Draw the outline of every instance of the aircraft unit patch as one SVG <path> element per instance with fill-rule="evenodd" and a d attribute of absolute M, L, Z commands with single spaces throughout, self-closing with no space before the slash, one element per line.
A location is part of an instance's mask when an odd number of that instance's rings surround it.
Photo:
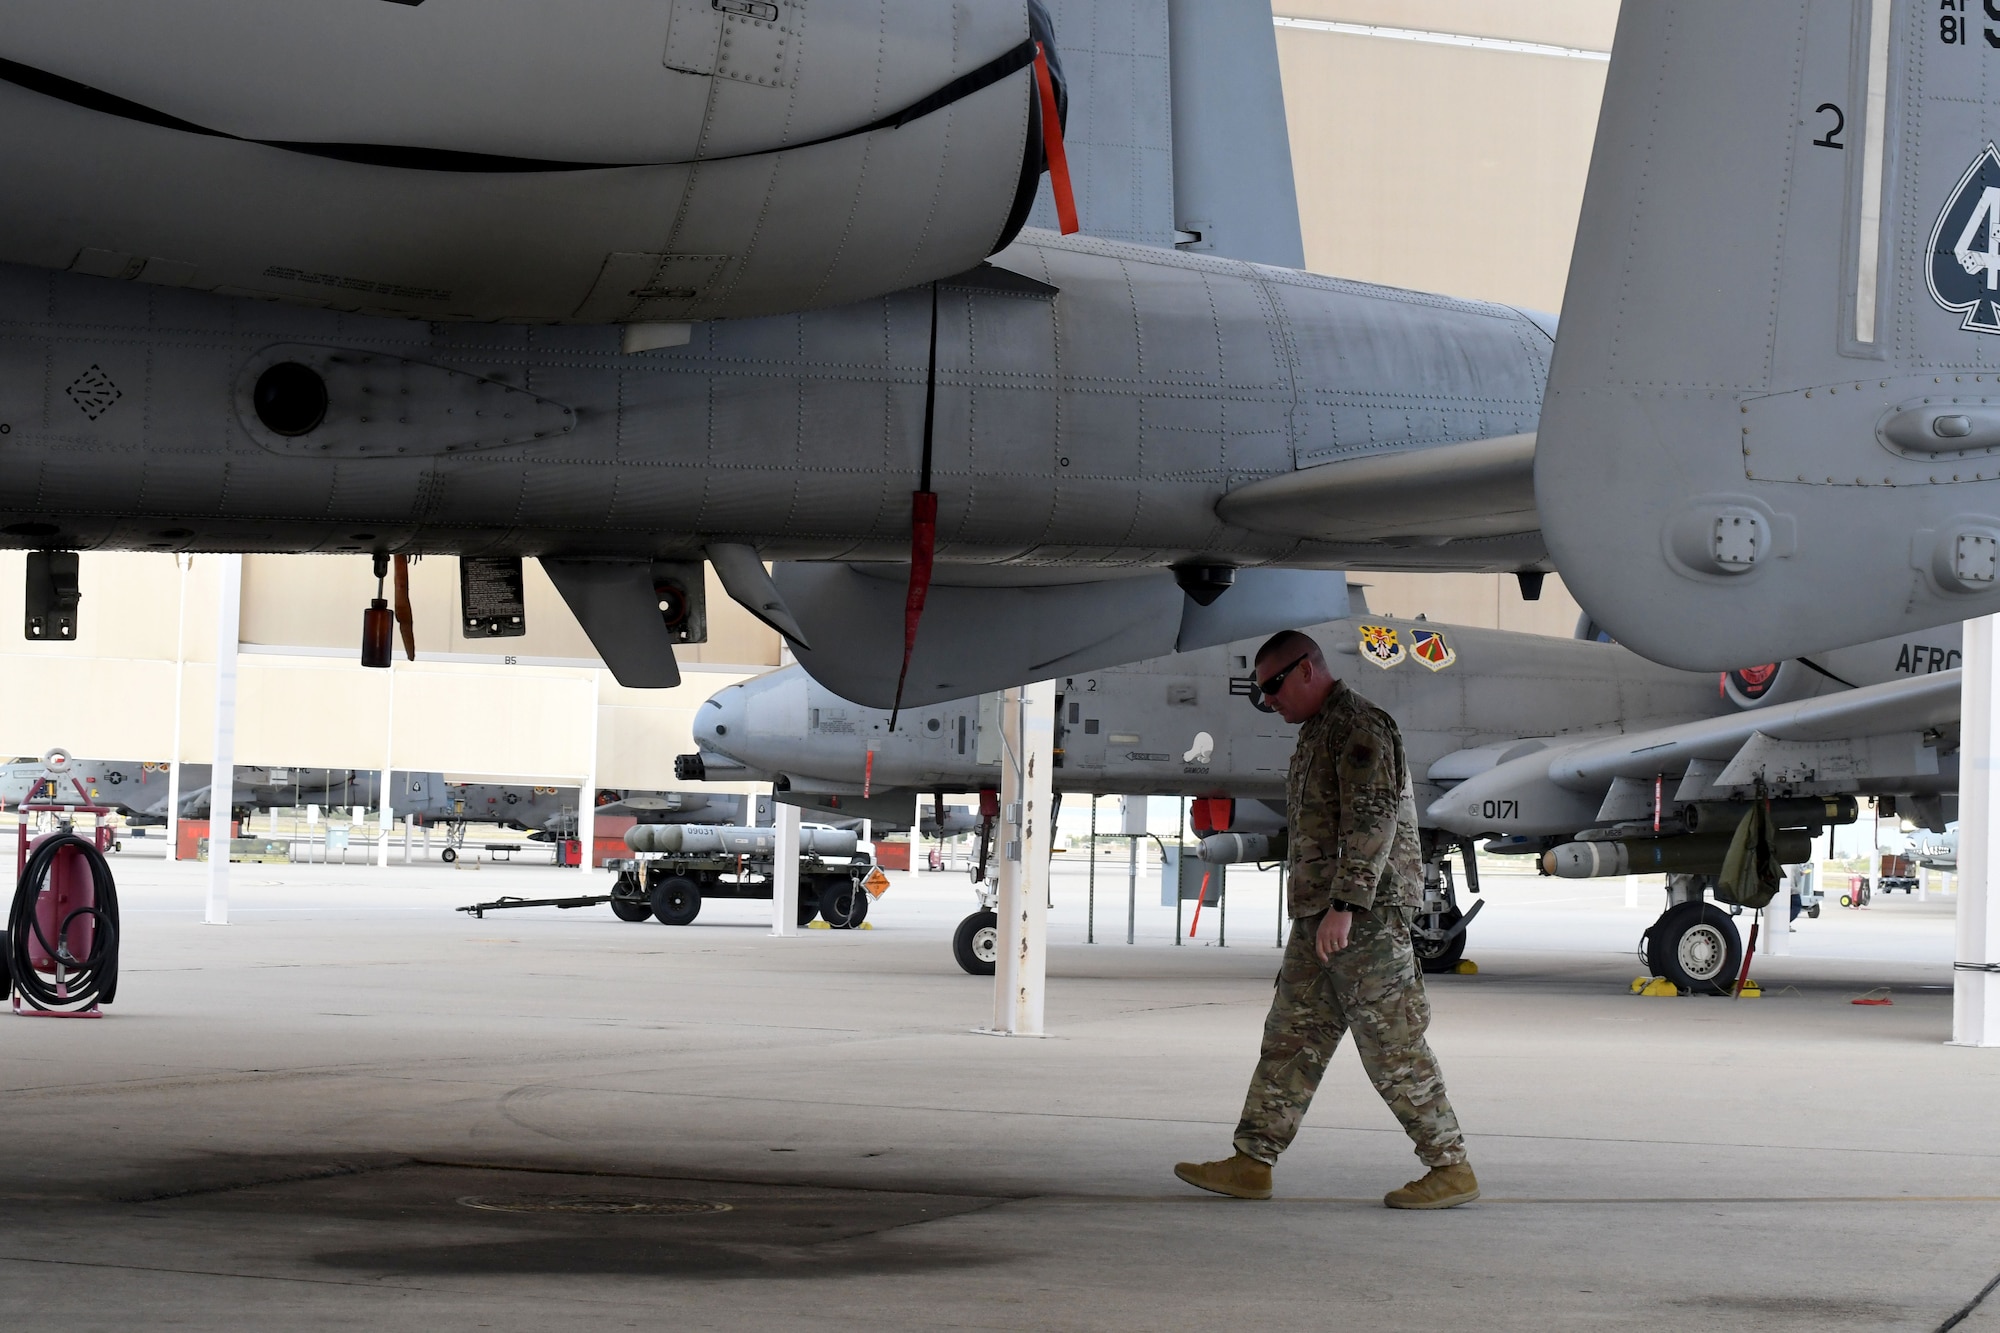
<path fill-rule="evenodd" d="M 1394 667 L 1405 659 L 1405 650 L 1394 627 L 1364 624 L 1358 627 L 1359 646 L 1362 656 L 1385 669 Z"/>
<path fill-rule="evenodd" d="M 1929 291 L 1941 308 L 1964 315 L 1961 329 L 2000 335 L 2000 148 L 1989 142 L 1960 180 L 1941 211 L 1930 238 L 1927 275 Z"/>
<path fill-rule="evenodd" d="M 1411 634 L 1412 641 L 1409 652 L 1418 662 L 1433 672 L 1440 671 L 1457 661 L 1455 649 L 1451 648 L 1442 632 L 1431 630 L 1413 630 Z"/>

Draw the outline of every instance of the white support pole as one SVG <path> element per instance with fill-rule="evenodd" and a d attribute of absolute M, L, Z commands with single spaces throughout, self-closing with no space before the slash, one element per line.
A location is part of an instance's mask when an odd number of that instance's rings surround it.
<path fill-rule="evenodd" d="M 388 868 L 394 804 L 391 788 L 395 702 L 395 670 L 392 656 L 388 678 L 388 697 L 386 711 L 384 754 L 380 771 L 378 794 L 379 813 L 377 843 L 377 866 L 382 869 Z"/>
<path fill-rule="evenodd" d="M 1629 910 L 1636 910 L 1639 906 L 1639 875 L 1629 874 L 1625 876 L 1624 887 L 1624 907 Z"/>
<path fill-rule="evenodd" d="M 801 812 L 799 807 L 777 800 L 774 792 L 772 804 L 776 834 L 773 867 L 773 936 L 792 936 L 798 933 L 798 909 L 800 894 L 799 867 Z"/>
<path fill-rule="evenodd" d="M 183 557 L 177 554 L 175 559 L 179 574 L 179 588 L 173 705 L 172 752 L 169 759 L 166 823 L 167 857 L 170 861 L 178 859 L 178 831 L 182 768 L 182 746 L 184 705 L 183 684 L 185 657 L 185 616 L 188 575 L 192 566 L 193 556 Z"/>
<path fill-rule="evenodd" d="M 1772 899 L 1761 911 L 1761 927 L 1758 945 L 1759 952 L 1769 956 L 1790 956 L 1790 909 L 1793 880 L 1792 874 L 1788 872 L 1782 876 L 1777 892 Z"/>
<path fill-rule="evenodd" d="M 1003 746 L 997 919 L 999 933 L 992 1032 L 999 1035 L 1043 1036 L 1046 967 L 1049 851 L 1052 844 L 1052 783 L 1055 687 L 1051 681 L 1003 692 L 1001 704 Z"/>
<path fill-rule="evenodd" d="M 216 687 L 210 793 L 210 824 L 208 884 L 204 920 L 210 924 L 227 924 L 234 774 L 235 722 L 243 556 L 229 553 L 218 558 L 219 584 L 216 641 Z"/>
<path fill-rule="evenodd" d="M 1873 800 L 1867 802 L 1865 825 L 1869 832 L 1869 842 L 1866 852 L 1868 859 L 1868 883 L 1871 893 L 1878 896 L 1882 894 L 1881 881 L 1882 874 L 1881 821 Z"/>
<path fill-rule="evenodd" d="M 1959 846 L 1952 1045 L 2000 1046 L 2000 954 L 2000 915 L 1993 912 L 1990 889 L 1994 874 L 1994 816 L 2000 812 L 2000 788 L 1993 779 L 2000 752 L 2000 712 L 1995 709 L 1995 679 L 2000 670 L 2000 655 L 1996 655 L 1996 617 L 1988 616 L 1964 622 L 1961 721 Z"/>
<path fill-rule="evenodd" d="M 579 866 L 583 874 L 588 875 L 593 869 L 595 860 L 596 798 L 598 775 L 601 683 L 602 669 L 593 671 L 589 720 L 589 771 L 584 778 L 584 784 L 579 793 L 576 836 L 580 844 Z"/>

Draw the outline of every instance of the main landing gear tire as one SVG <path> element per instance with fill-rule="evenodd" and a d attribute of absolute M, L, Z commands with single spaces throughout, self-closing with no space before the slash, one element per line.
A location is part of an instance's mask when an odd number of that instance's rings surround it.
<path fill-rule="evenodd" d="M 1711 902 L 1677 904 L 1664 913 L 1648 932 L 1647 953 L 1649 969 L 1684 991 L 1700 994 L 1730 994 L 1743 958 L 1741 938 L 1729 914 Z"/>
<path fill-rule="evenodd" d="M 1449 939 L 1441 942 L 1412 932 L 1412 945 L 1422 972 L 1428 974 L 1451 973 L 1463 956 L 1466 946 L 1467 932 L 1462 930 Z M 1440 914 L 1438 924 L 1440 928 L 1449 931 L 1463 919 L 1463 914 L 1454 908 Z"/>
<path fill-rule="evenodd" d="M 699 886 L 693 879 L 678 875 L 665 878 L 655 885 L 650 899 L 652 915 L 663 925 L 682 926 L 692 923 L 698 915 L 702 902 Z"/>
<path fill-rule="evenodd" d="M 631 899 L 613 898 L 610 903 L 613 913 L 619 920 L 630 923 L 643 922 L 654 915 L 653 909 L 646 901 Z"/>
<path fill-rule="evenodd" d="M 449 864 L 454 863 L 458 858 L 458 854 L 455 849 L 448 847 L 441 851 L 441 859 L 444 863 Z"/>
<path fill-rule="evenodd" d="M 953 941 L 954 957 L 963 970 L 969 974 L 989 976 L 995 974 L 997 967 L 998 941 L 997 916 L 993 911 L 980 910 L 966 917 L 957 927 Z"/>

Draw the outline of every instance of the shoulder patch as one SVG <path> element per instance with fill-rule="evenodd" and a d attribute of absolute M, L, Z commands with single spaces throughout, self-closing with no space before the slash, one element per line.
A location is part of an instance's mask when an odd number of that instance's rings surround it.
<path fill-rule="evenodd" d="M 1368 767 L 1374 763 L 1377 753 L 1376 746 L 1372 740 L 1358 738 L 1350 742 L 1344 757 L 1349 764 L 1358 768 Z"/>

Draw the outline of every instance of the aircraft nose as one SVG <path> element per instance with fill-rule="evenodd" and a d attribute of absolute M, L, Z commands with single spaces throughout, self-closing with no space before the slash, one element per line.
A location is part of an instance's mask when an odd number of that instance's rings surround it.
<path fill-rule="evenodd" d="M 699 747 L 733 755 L 733 743 L 740 743 L 746 736 L 744 690 L 740 684 L 722 690 L 705 702 L 697 712 L 692 729 L 694 739 Z"/>

